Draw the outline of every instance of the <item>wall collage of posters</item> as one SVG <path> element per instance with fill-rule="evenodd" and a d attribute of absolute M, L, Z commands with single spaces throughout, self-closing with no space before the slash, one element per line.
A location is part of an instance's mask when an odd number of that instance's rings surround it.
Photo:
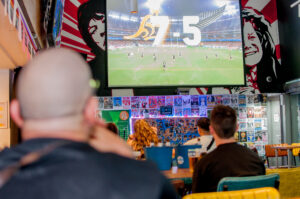
<path fill-rule="evenodd" d="M 262 157 L 264 154 L 264 145 L 268 143 L 267 113 L 267 109 L 266 105 L 267 99 L 266 95 L 260 94 L 255 95 L 200 95 L 162 96 L 118 97 L 99 97 L 98 100 L 99 104 L 97 112 L 97 117 L 102 117 L 103 112 L 121 110 L 129 110 L 131 126 L 130 132 L 133 133 L 133 127 L 135 122 L 139 119 L 145 118 L 151 126 L 156 127 L 159 138 L 163 141 L 169 140 L 173 144 L 182 144 L 188 140 L 198 136 L 197 127 L 197 119 L 201 117 L 208 117 L 211 111 L 215 105 L 220 104 L 231 106 L 236 110 L 239 123 L 239 130 L 235 136 L 238 142 L 251 148 L 255 146 Z M 160 107 L 172 106 L 172 112 L 168 115 L 162 114 Z"/>

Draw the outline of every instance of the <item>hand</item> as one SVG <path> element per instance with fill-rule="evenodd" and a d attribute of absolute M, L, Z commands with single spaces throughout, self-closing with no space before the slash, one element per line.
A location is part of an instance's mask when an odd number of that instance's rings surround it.
<path fill-rule="evenodd" d="M 134 158 L 133 152 L 129 146 L 118 136 L 114 134 L 105 128 L 101 127 L 102 126 L 97 126 L 92 133 L 89 143 L 92 147 L 101 152 L 108 153 L 114 153 L 121 156 L 129 158 Z"/>

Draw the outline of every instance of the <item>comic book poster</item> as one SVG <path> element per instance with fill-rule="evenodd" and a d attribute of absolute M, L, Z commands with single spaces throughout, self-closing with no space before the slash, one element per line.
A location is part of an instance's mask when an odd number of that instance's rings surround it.
<path fill-rule="evenodd" d="M 262 96 L 262 104 L 260 105 L 264 106 L 267 106 L 267 95 L 265 94 L 261 94 Z"/>
<path fill-rule="evenodd" d="M 265 118 L 261 119 L 262 123 L 261 121 L 262 129 L 263 130 L 267 130 L 267 118 Z"/>
<path fill-rule="evenodd" d="M 263 118 L 267 118 L 267 112 L 266 107 L 261 107 L 261 117 Z"/>
<path fill-rule="evenodd" d="M 247 131 L 247 142 L 255 142 L 255 135 L 254 131 Z"/>
<path fill-rule="evenodd" d="M 263 95 L 261 94 L 257 94 L 256 96 L 255 94 L 254 101 L 255 106 L 261 106 L 263 102 Z"/>
<path fill-rule="evenodd" d="M 260 101 L 258 95 L 254 95 L 254 102 L 256 106 L 259 106 L 260 105 Z"/>
<path fill-rule="evenodd" d="M 256 131 L 255 134 L 255 141 L 258 142 L 262 142 L 262 131 Z"/>
<path fill-rule="evenodd" d="M 166 96 L 165 101 L 165 106 L 173 106 L 174 105 L 173 96 Z"/>
<path fill-rule="evenodd" d="M 207 96 L 203 95 L 200 95 L 199 98 L 199 106 L 202 107 L 207 107 Z"/>
<path fill-rule="evenodd" d="M 199 116 L 199 108 L 197 107 L 193 108 L 191 110 L 191 115 L 194 116 Z"/>
<path fill-rule="evenodd" d="M 261 107 L 254 107 L 254 117 L 257 118 L 262 118 L 262 114 L 261 109 L 262 111 Z"/>
<path fill-rule="evenodd" d="M 157 101 L 157 96 L 149 96 L 149 108 L 158 108 Z"/>
<path fill-rule="evenodd" d="M 261 131 L 262 129 L 262 120 L 260 119 L 255 119 L 254 122 L 255 131 Z"/>
<path fill-rule="evenodd" d="M 161 110 L 157 109 L 149 109 L 149 117 L 157 118 L 159 115 L 159 111 Z"/>
<path fill-rule="evenodd" d="M 183 108 L 183 116 L 191 116 L 191 108 Z"/>
<path fill-rule="evenodd" d="M 244 95 L 239 95 L 239 107 L 246 107 L 246 96 Z"/>
<path fill-rule="evenodd" d="M 174 96 L 174 106 L 177 107 L 182 107 L 182 96 Z"/>
<path fill-rule="evenodd" d="M 211 109 L 215 106 L 215 97 L 212 95 L 207 95 L 207 107 Z"/>
<path fill-rule="evenodd" d="M 140 112 L 139 116 L 143 118 L 149 118 L 149 110 L 147 109 L 140 109 L 139 108 Z"/>
<path fill-rule="evenodd" d="M 243 108 L 239 108 L 239 118 L 242 119 L 246 119 L 247 117 L 247 108 L 241 107 Z"/>
<path fill-rule="evenodd" d="M 113 108 L 116 109 L 122 109 L 123 108 L 122 103 L 122 97 L 113 97 Z"/>
<path fill-rule="evenodd" d="M 231 95 L 231 106 L 234 107 L 238 107 L 239 104 L 238 95 Z"/>
<path fill-rule="evenodd" d="M 102 110 L 103 108 L 104 110 L 104 98 L 103 97 L 99 97 L 98 100 L 98 109 Z"/>
<path fill-rule="evenodd" d="M 247 102 L 247 106 L 254 106 L 254 95 L 248 95 L 246 96 Z"/>
<path fill-rule="evenodd" d="M 247 119 L 247 130 L 249 131 L 253 131 L 255 129 L 254 126 L 254 119 Z"/>
<path fill-rule="evenodd" d="M 182 107 L 185 108 L 191 108 L 191 99 L 190 95 L 183 95 L 182 98 Z"/>
<path fill-rule="evenodd" d="M 247 132 L 245 131 L 240 131 L 239 134 L 239 142 L 247 142 Z"/>
<path fill-rule="evenodd" d="M 262 140 L 264 143 L 268 143 L 268 136 L 266 131 L 262 131 L 261 136 L 262 134 Z"/>
<path fill-rule="evenodd" d="M 239 123 L 239 130 L 241 131 L 245 131 L 247 128 L 247 122 L 244 120 L 240 120 Z"/>
<path fill-rule="evenodd" d="M 174 115 L 177 116 L 183 116 L 183 109 L 180 107 L 176 108 L 174 108 Z"/>
<path fill-rule="evenodd" d="M 148 97 L 146 96 L 141 96 L 139 97 L 139 101 L 140 105 L 139 103 L 139 108 L 143 108 L 144 109 L 149 107 L 148 104 Z"/>
<path fill-rule="evenodd" d="M 248 107 L 247 110 L 247 118 L 254 118 L 254 108 L 252 107 Z"/>
<path fill-rule="evenodd" d="M 231 100 L 230 95 L 223 95 L 222 97 L 222 101 L 223 105 L 228 105 L 228 107 L 231 103 Z"/>
<path fill-rule="evenodd" d="M 113 109 L 113 102 L 112 97 L 104 97 L 104 109 Z"/>
<path fill-rule="evenodd" d="M 207 109 L 207 117 L 210 118 L 211 116 L 212 109 Z"/>
<path fill-rule="evenodd" d="M 158 107 L 163 106 L 165 106 L 165 96 L 158 96 L 157 99 L 157 103 Z"/>
<path fill-rule="evenodd" d="M 215 104 L 222 104 L 223 103 L 222 100 L 222 95 L 216 95 L 215 98 Z"/>
<path fill-rule="evenodd" d="M 238 131 L 234 133 L 234 138 L 237 143 L 239 140 L 239 132 Z"/>
<path fill-rule="evenodd" d="M 191 106 L 192 108 L 195 107 L 193 108 L 199 107 L 199 96 L 197 95 L 192 95 L 191 98 Z"/>
<path fill-rule="evenodd" d="M 199 116 L 202 117 L 207 117 L 207 111 L 206 107 L 200 107 L 199 112 Z"/>
<path fill-rule="evenodd" d="M 136 118 L 140 117 L 140 113 L 139 109 L 131 109 L 131 114 L 132 118 Z"/>
<path fill-rule="evenodd" d="M 124 109 L 130 109 L 131 107 L 130 101 L 130 97 L 122 97 L 123 110 Z"/>
<path fill-rule="evenodd" d="M 131 108 L 134 109 L 138 109 L 139 107 L 139 97 L 134 96 L 132 97 L 131 98 Z"/>

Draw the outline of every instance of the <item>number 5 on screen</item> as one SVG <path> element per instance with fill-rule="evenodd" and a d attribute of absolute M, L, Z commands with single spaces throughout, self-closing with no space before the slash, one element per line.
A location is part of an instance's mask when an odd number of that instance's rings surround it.
<path fill-rule="evenodd" d="M 198 23 L 200 19 L 199 18 L 198 16 L 183 16 L 183 33 L 193 34 L 193 39 L 191 39 L 188 37 L 183 38 L 184 43 L 189 46 L 196 46 L 200 44 L 201 40 L 201 32 L 199 28 L 191 25 L 194 25 Z"/>

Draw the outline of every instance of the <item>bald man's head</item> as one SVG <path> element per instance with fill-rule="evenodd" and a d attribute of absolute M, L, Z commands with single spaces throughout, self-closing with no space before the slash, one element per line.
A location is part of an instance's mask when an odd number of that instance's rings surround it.
<path fill-rule="evenodd" d="M 17 96 L 20 103 L 22 116 L 24 120 L 49 119 L 71 116 L 77 114 L 82 114 L 87 101 L 92 94 L 92 89 L 89 84 L 91 77 L 91 73 L 89 67 L 86 62 L 82 59 L 80 55 L 70 50 L 61 48 L 56 50 L 55 48 L 43 51 L 33 58 L 24 68 L 20 75 L 17 85 Z"/>

